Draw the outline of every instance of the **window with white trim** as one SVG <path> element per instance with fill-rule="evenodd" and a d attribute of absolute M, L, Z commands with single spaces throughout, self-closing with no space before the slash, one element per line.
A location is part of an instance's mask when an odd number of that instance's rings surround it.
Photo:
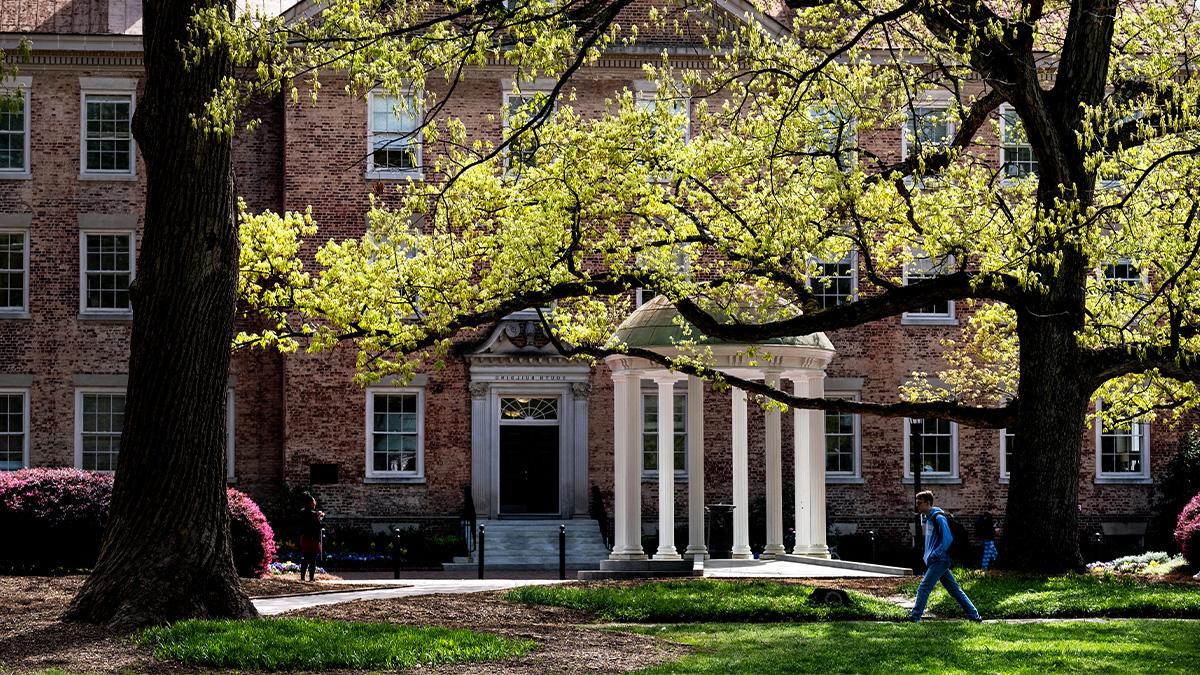
<path fill-rule="evenodd" d="M 642 393 L 642 418 L 643 422 L 642 441 L 643 472 L 657 474 L 658 464 L 658 391 L 647 391 Z M 674 392 L 673 401 L 674 406 L 673 415 L 674 470 L 676 474 L 686 474 L 687 468 L 687 391 Z"/>
<path fill-rule="evenodd" d="M 372 92 L 368 94 L 368 122 L 369 152 L 367 166 L 367 177 L 398 177 L 419 176 L 422 168 L 422 145 L 420 135 L 422 118 L 419 98 L 410 92 L 399 96 Z"/>
<path fill-rule="evenodd" d="M 855 266 L 855 256 L 852 252 L 835 261 L 818 260 L 813 263 L 817 271 L 809 277 L 809 285 L 818 304 L 823 309 L 828 308 L 853 301 L 856 297 L 856 288 L 857 276 Z"/>
<path fill-rule="evenodd" d="M 22 314 L 28 310 L 28 232 L 24 230 L 0 230 L 0 314 Z"/>
<path fill-rule="evenodd" d="M 235 413 L 236 409 L 234 388 L 230 387 L 226 391 L 225 403 L 226 407 L 226 455 L 227 481 L 232 482 L 236 480 L 235 465 Z"/>
<path fill-rule="evenodd" d="M 809 109 L 809 117 L 816 123 L 811 151 L 827 153 L 835 159 L 839 170 L 845 170 L 851 167 L 856 158 L 857 131 L 855 122 L 841 110 L 819 107 Z"/>
<path fill-rule="evenodd" d="M 690 102 L 685 96 L 664 96 L 656 90 L 640 90 L 635 97 L 635 105 L 638 110 L 651 115 L 655 115 L 664 112 L 676 122 L 674 129 L 669 128 L 663 129 L 657 124 L 652 126 L 651 132 L 655 137 L 664 136 L 670 133 L 674 134 L 677 140 L 684 142 L 690 139 Z"/>
<path fill-rule="evenodd" d="M 81 469 L 108 472 L 115 471 L 117 467 L 125 409 L 126 397 L 124 390 L 109 389 L 105 390 L 78 390 L 76 397 L 76 466 Z"/>
<path fill-rule="evenodd" d="M 1038 161 L 1016 111 L 1006 106 L 1000 109 L 999 127 L 1001 146 L 1001 156 L 1003 175 L 1007 178 L 1015 179 L 1038 174 Z"/>
<path fill-rule="evenodd" d="M 129 287 L 134 275 L 134 236 L 132 232 L 86 231 L 81 233 L 81 313 L 126 313 L 130 311 Z"/>
<path fill-rule="evenodd" d="M 396 389 L 372 389 L 367 392 L 367 477 L 423 478 L 423 427 L 424 397 L 423 390 L 415 388 L 400 388 Z"/>
<path fill-rule="evenodd" d="M 1010 479 L 1013 453 L 1016 443 L 1016 431 L 1005 428 L 1000 430 L 999 438 L 1000 442 L 1000 478 L 1001 482 L 1006 482 Z"/>
<path fill-rule="evenodd" d="M 859 415 L 852 413 L 825 411 L 826 477 L 834 479 L 856 478 L 860 476 L 860 420 Z M 856 400 L 857 396 L 853 394 L 826 393 L 826 398 L 834 398 Z"/>
<path fill-rule="evenodd" d="M 1123 296 L 1129 296 L 1140 297 L 1145 280 L 1140 269 L 1131 259 L 1123 257 L 1105 264 L 1103 270 L 1102 282 L 1106 293 L 1113 300 Z"/>
<path fill-rule="evenodd" d="M 902 155 L 905 159 L 917 153 L 933 152 L 949 146 L 955 133 L 955 124 L 950 115 L 948 107 L 944 105 L 922 105 L 911 108 L 907 117 L 902 138 Z"/>
<path fill-rule="evenodd" d="M 29 394 L 27 390 L 19 389 L 0 389 L 0 471 L 9 470 L 16 470 L 28 467 L 29 425 Z"/>
<path fill-rule="evenodd" d="M 526 90 L 518 92 L 505 91 L 503 99 L 503 131 L 506 138 L 516 129 L 536 119 L 545 119 L 553 110 L 546 111 L 546 107 L 550 105 L 550 92 L 541 90 Z M 536 154 L 540 146 L 538 121 L 533 127 L 523 131 L 520 137 L 513 139 L 507 147 L 504 157 L 506 171 L 519 173 L 521 168 L 535 166 L 537 159 Z"/>
<path fill-rule="evenodd" d="M 82 174 L 133 175 L 135 163 L 133 137 L 131 127 L 134 109 L 134 93 L 95 93 L 83 92 L 82 149 L 83 161 Z"/>
<path fill-rule="evenodd" d="M 1118 424 L 1107 424 L 1102 417 L 1097 417 L 1094 424 L 1096 431 L 1096 449 L 1097 479 L 1134 480 L 1138 481 L 1149 480 L 1149 425 L 1141 421 L 1128 420 Z M 1097 413 L 1103 410 L 1103 403 L 1097 402 Z"/>
<path fill-rule="evenodd" d="M 29 78 L 20 78 L 15 89 L 6 82 L 0 89 L 0 178 L 9 177 L 28 177 L 30 170 L 30 109 Z"/>
<path fill-rule="evenodd" d="M 942 276 L 948 266 L 953 265 L 953 257 L 951 256 L 942 261 L 935 260 L 918 250 L 911 261 L 903 267 L 903 279 L 905 286 Z M 955 317 L 955 302 L 951 300 L 945 300 L 931 305 L 907 312 L 902 315 L 902 321 L 915 323 L 926 322 L 944 323 L 953 321 Z"/>
<path fill-rule="evenodd" d="M 904 458 L 905 474 L 909 478 L 913 477 L 912 463 L 919 452 L 923 478 L 958 478 L 958 432 L 956 423 L 938 418 L 923 418 L 917 419 L 905 418 Z"/>

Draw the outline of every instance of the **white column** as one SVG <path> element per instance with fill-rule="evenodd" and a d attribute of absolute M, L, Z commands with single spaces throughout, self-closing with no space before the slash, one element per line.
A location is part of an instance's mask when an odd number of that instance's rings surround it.
<path fill-rule="evenodd" d="M 640 389 L 639 378 L 636 372 L 614 372 L 614 507 L 615 541 L 610 559 L 646 559 L 641 544 L 641 517 L 639 444 L 636 437 L 640 430 L 639 418 L 640 400 Z"/>
<path fill-rule="evenodd" d="M 659 376 L 654 379 L 657 383 L 657 427 L 659 500 L 658 507 L 658 538 L 659 544 L 653 559 L 679 560 L 680 556 L 675 546 L 674 539 L 675 520 L 674 515 L 674 382 L 676 378 L 672 376 Z"/>
<path fill-rule="evenodd" d="M 783 525 L 781 441 L 781 417 L 779 409 L 773 405 L 765 411 L 764 439 L 765 443 L 765 459 L 766 501 L 765 515 L 766 527 L 765 544 L 763 558 L 773 558 L 786 552 L 783 543 Z M 765 372 L 764 384 L 777 389 L 780 385 L 779 372 Z"/>
<path fill-rule="evenodd" d="M 734 508 L 733 517 L 733 536 L 732 559 L 749 559 L 753 557 L 749 546 L 748 527 L 748 456 L 747 403 L 745 390 L 734 387 L 731 392 L 732 410 L 732 488 Z"/>
<path fill-rule="evenodd" d="M 705 545 L 704 482 L 704 431 L 703 406 L 704 388 L 703 381 L 695 376 L 689 376 L 687 392 L 687 460 L 688 482 L 688 544 L 685 556 L 691 558 L 699 557 L 708 558 L 708 553 Z"/>
<path fill-rule="evenodd" d="M 795 505 L 796 543 L 793 554 L 828 557 L 825 530 L 825 462 L 824 411 L 796 409 L 794 413 L 795 423 L 794 448 L 795 474 Z M 795 394 L 799 397 L 819 398 L 824 396 L 823 373 L 817 370 L 792 374 Z"/>
<path fill-rule="evenodd" d="M 826 521 L 826 492 L 825 475 L 826 463 L 825 414 L 824 410 L 810 410 L 809 440 L 809 502 L 810 530 L 812 534 L 810 554 L 818 557 L 829 558 L 829 552 L 826 541 L 827 526 Z M 809 396 L 816 398 L 824 398 L 824 371 L 816 371 L 809 379 Z"/>

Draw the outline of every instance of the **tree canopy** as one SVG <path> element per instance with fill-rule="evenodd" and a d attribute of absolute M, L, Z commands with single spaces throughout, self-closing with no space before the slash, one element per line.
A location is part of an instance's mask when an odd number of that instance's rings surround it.
<path fill-rule="evenodd" d="M 1200 201 L 1200 85 L 1192 72 L 1200 24 L 1191 0 L 1030 2 L 792 0 L 790 8 L 760 7 L 729 23 L 714 22 L 697 52 L 665 51 L 644 69 L 654 92 L 613 91 L 601 116 L 574 110 L 572 76 L 608 50 L 628 48 L 647 35 L 687 31 L 673 3 L 631 25 L 618 24 L 625 2 L 560 3 L 534 0 L 526 3 L 331 3 L 320 22 L 256 24 L 240 55 L 262 75 L 249 87 L 284 86 L 302 76 L 342 70 L 355 93 L 379 86 L 398 95 L 417 90 L 431 180 L 404 185 L 398 197 L 373 203 L 365 236 L 321 245 L 310 273 L 295 255 L 314 223 L 306 215 L 244 215 L 242 294 L 276 321 L 272 330 L 238 337 L 241 344 L 320 348 L 353 339 L 364 379 L 392 372 L 411 373 L 422 359 L 441 358 L 456 334 L 528 307 L 543 308 L 543 326 L 565 353 L 593 357 L 629 350 L 610 337 L 629 310 L 628 290 L 646 286 L 666 296 L 699 333 L 740 342 L 848 328 L 958 302 L 968 307 L 960 335 L 947 342 L 946 367 L 939 373 L 915 373 L 892 401 L 809 400 L 711 371 L 703 346 L 684 344 L 680 357 L 638 354 L 743 387 L 794 406 L 890 415 L 934 416 L 1017 432 L 1009 509 L 1010 561 L 1022 567 L 1064 568 L 1078 563 L 1075 507 L 1082 432 L 1098 398 L 1108 425 L 1182 414 L 1196 402 L 1200 239 L 1195 230 Z M 508 64 L 517 83 L 549 77 L 556 83 L 510 114 L 501 142 L 490 142 L 439 107 L 474 67 Z M 849 257 L 862 276 L 858 297 L 828 303 L 819 290 L 831 263 Z M 885 151 L 871 136 L 899 129 L 903 146 Z M 453 20 L 428 23 L 443 8 Z"/>

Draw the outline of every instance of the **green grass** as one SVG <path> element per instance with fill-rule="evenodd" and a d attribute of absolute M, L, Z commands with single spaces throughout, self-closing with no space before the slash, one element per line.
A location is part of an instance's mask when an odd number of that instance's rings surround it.
<path fill-rule="evenodd" d="M 516 588 L 506 594 L 508 600 L 521 603 L 562 606 L 587 612 L 603 620 L 631 622 L 734 622 L 820 621 L 860 619 L 897 619 L 905 616 L 907 612 L 886 601 L 850 590 L 851 604 L 842 608 L 810 604 L 807 599 L 813 587 L 767 581 L 741 582 L 705 579 L 690 581 L 660 581 L 631 585 L 582 587 L 533 586 Z"/>
<path fill-rule="evenodd" d="M 380 623 L 360 623 L 298 619 L 265 619 L 247 621 L 187 620 L 165 627 L 148 629 L 137 636 L 140 643 L 154 646 L 156 658 L 178 661 L 187 665 L 260 670 L 318 670 L 330 668 L 393 669 L 473 661 L 500 660 L 522 655 L 535 647 L 532 641 L 514 640 L 475 631 L 438 628 L 422 628 Z"/>
<path fill-rule="evenodd" d="M 1129 617 L 1200 618 L 1200 588 L 1194 585 L 1153 582 L 1127 576 L 1076 574 L 1052 577 L 983 574 L 977 571 L 956 570 L 955 574 L 970 598 L 985 618 L 1094 617 Z M 934 590 L 929 610 L 940 616 L 962 616 L 959 607 L 944 591 Z M 916 581 L 901 588 L 909 596 L 915 595 Z"/>
<path fill-rule="evenodd" d="M 822 624 L 716 625 L 693 624 L 656 627 L 638 627 L 633 630 L 691 646 L 695 651 L 683 659 L 644 671 L 650 673 L 1009 673 L 1200 673 L 1200 626 L 1193 621 L 1131 621 L 1069 622 L 1042 624 L 971 624 L 963 622 L 931 622 L 922 624 L 845 622 Z"/>

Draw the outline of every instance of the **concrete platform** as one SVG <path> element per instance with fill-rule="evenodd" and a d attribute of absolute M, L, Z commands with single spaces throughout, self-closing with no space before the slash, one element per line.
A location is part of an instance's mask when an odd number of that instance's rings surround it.
<path fill-rule="evenodd" d="M 900 568 L 883 568 L 887 570 L 898 570 L 893 572 L 877 570 L 873 571 L 811 562 L 800 562 L 791 560 L 778 559 L 774 560 L 705 560 L 703 576 L 710 578 L 793 578 L 798 579 L 813 578 L 860 577 L 889 577 L 910 574 L 911 570 Z"/>

